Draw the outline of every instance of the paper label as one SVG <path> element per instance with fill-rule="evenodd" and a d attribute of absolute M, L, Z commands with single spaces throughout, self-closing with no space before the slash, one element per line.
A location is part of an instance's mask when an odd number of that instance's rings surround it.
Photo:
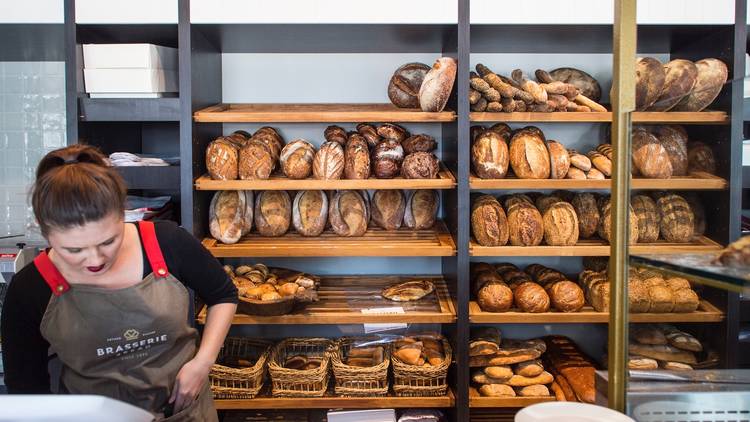
<path fill-rule="evenodd" d="M 385 323 L 363 324 L 365 334 L 375 333 L 379 332 L 403 329 L 407 328 L 407 323 L 397 323 Z M 384 307 L 382 308 L 376 308 L 362 309 L 360 313 L 367 315 L 383 315 L 388 314 L 392 315 L 399 314 L 405 314 L 403 307 Z"/>

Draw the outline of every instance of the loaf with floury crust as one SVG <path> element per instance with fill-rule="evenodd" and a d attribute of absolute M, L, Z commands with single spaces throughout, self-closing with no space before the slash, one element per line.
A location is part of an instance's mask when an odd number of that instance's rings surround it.
<path fill-rule="evenodd" d="M 665 75 L 665 79 L 663 87 L 659 97 L 651 107 L 647 111 L 669 111 L 691 93 L 697 81 L 698 75 L 698 70 L 695 64 L 689 60 L 679 59 L 675 59 L 664 65 Z"/>
<path fill-rule="evenodd" d="M 419 100 L 421 111 L 430 112 L 441 112 L 444 108 L 452 91 L 456 76 L 457 70 L 457 63 L 455 59 L 450 57 L 441 57 L 434 63 L 432 67 L 425 76 L 419 92 Z"/>
<path fill-rule="evenodd" d="M 406 200 L 402 190 L 376 190 L 372 197 L 371 204 L 371 217 L 373 222 L 379 227 L 386 230 L 396 230 L 400 228 L 403 222 L 406 205 Z"/>
<path fill-rule="evenodd" d="M 289 143 L 282 149 L 280 157 L 281 170 L 289 179 L 305 179 L 311 175 L 313 162 L 315 155 L 315 150 L 312 144 L 303 139 L 296 139 Z"/>
<path fill-rule="evenodd" d="M 415 62 L 402 65 L 395 71 L 390 80 L 388 87 L 388 96 L 391 102 L 396 106 L 402 108 L 419 108 L 419 92 L 424 79 L 431 67 L 422 63 Z"/>
<path fill-rule="evenodd" d="M 324 231 L 328 217 L 329 202 L 328 197 L 324 191 L 318 190 L 309 190 L 305 191 L 298 191 L 294 199 L 292 211 L 292 221 L 297 232 L 303 236 L 318 236 Z"/>
<path fill-rule="evenodd" d="M 337 142 L 328 141 L 321 145 L 313 160 L 313 175 L 315 179 L 326 180 L 334 180 L 339 179 L 343 176 L 345 161 L 345 157 L 343 148 L 341 144 Z"/>
<path fill-rule="evenodd" d="M 510 142 L 509 152 L 510 164 L 516 176 L 523 179 L 546 179 L 550 177 L 550 158 L 545 141 L 544 137 L 539 135 L 536 131 L 529 129 L 522 129 L 514 134 Z"/>
<path fill-rule="evenodd" d="M 404 218 L 403 222 L 406 227 L 417 230 L 421 230 L 431 228 L 435 223 L 440 206 L 439 195 L 436 190 L 409 190 L 406 195 L 406 202 Z"/>
<path fill-rule="evenodd" d="M 507 135 L 504 136 L 495 131 L 486 130 L 478 134 L 472 145 L 471 152 L 471 158 L 473 169 L 477 176 L 483 179 L 500 179 L 505 177 L 508 171 L 509 165 L 509 152 L 507 142 Z"/>
<path fill-rule="evenodd" d="M 285 191 L 262 191 L 257 193 L 256 197 L 254 214 L 255 218 L 255 225 L 260 236 L 275 237 L 284 235 L 288 230 L 291 224 L 292 202 L 289 194 Z"/>
<path fill-rule="evenodd" d="M 505 208 L 507 213 L 510 243 L 515 246 L 536 246 L 542 243 L 544 235 L 544 223 L 541 215 L 537 209 L 530 200 L 521 195 L 514 195 L 505 200 Z"/>
<path fill-rule="evenodd" d="M 257 139 L 252 138 L 240 149 L 239 158 L 239 178 L 243 180 L 247 180 L 268 179 L 275 167 L 275 161 L 273 157 L 272 151 L 267 144 Z"/>
<path fill-rule="evenodd" d="M 483 246 L 502 246 L 506 244 L 509 238 L 509 228 L 506 214 L 499 202 L 495 198 L 490 195 L 484 195 L 476 197 L 472 204 L 471 219 L 471 226 L 474 237 L 479 244 Z"/>
<path fill-rule="evenodd" d="M 355 236 L 363 236 L 367 230 L 370 218 L 370 211 L 369 198 L 366 191 L 347 190 L 343 190 L 335 193 L 330 203 L 329 212 L 329 218 L 333 231 L 340 236 L 350 237 Z"/>
<path fill-rule="evenodd" d="M 345 148 L 345 154 L 344 177 L 347 179 L 368 179 L 371 173 L 371 167 L 370 154 L 367 142 L 364 137 L 356 133 L 350 135 Z"/>
<path fill-rule="evenodd" d="M 223 137 L 220 137 L 210 143 L 206 150 L 206 167 L 211 178 L 215 180 L 234 180 L 238 178 L 239 148 L 229 140 Z"/>

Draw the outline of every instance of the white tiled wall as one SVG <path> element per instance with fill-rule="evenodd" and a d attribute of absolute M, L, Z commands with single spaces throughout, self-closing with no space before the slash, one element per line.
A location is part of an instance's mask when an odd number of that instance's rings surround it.
<path fill-rule="evenodd" d="M 28 196 L 29 189 L 34 179 L 35 170 L 39 160 L 47 152 L 64 146 L 66 142 L 65 127 L 65 97 L 64 62 L 0 62 L 0 236 L 27 233 L 26 241 L 35 241 L 40 239 L 36 230 Z M 20 239 L 12 239 L 0 244 L 13 244 Z"/>

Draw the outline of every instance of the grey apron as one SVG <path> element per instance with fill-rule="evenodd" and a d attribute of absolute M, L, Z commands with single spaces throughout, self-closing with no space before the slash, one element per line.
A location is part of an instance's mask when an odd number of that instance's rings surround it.
<path fill-rule="evenodd" d="M 177 374 L 181 367 L 195 356 L 198 337 L 197 330 L 188 325 L 189 294 L 184 285 L 168 271 L 156 238 L 153 222 L 140 222 L 138 226 L 141 239 L 153 272 L 137 284 L 123 289 L 108 289 L 87 285 L 69 285 L 44 251 L 33 262 L 53 292 L 41 323 L 41 332 L 62 363 L 61 380 L 63 390 L 72 394 L 97 394 L 120 400 L 152 412 L 157 420 L 176 421 L 218 421 L 208 381 L 195 401 L 178 413 L 164 418 Z"/>

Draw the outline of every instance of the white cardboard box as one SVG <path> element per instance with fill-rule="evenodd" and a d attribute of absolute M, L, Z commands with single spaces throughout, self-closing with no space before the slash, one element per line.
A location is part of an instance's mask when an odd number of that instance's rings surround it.
<path fill-rule="evenodd" d="M 85 89 L 87 93 L 147 93 L 178 92 L 178 76 L 177 71 L 172 70 L 152 69 L 84 69 Z"/>
<path fill-rule="evenodd" d="M 178 58 L 177 49 L 149 44 L 83 44 L 84 68 L 88 69 L 121 68 L 155 69 L 178 70 Z"/>

